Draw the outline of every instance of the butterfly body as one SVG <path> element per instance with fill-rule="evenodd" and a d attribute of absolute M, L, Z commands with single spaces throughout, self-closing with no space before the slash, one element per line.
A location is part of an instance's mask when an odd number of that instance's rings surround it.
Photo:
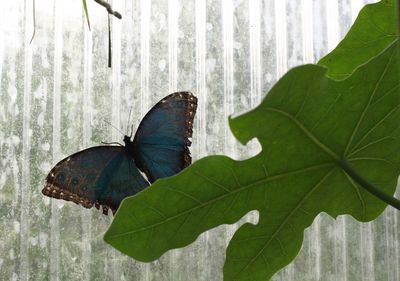
<path fill-rule="evenodd" d="M 125 145 L 95 146 L 76 153 L 62 160 L 51 170 L 46 179 L 45 186 L 42 191 L 44 195 L 77 203 L 87 208 L 94 206 L 99 209 L 102 205 L 103 213 L 107 215 L 109 207 L 114 213 L 123 199 L 142 190 L 157 179 L 173 175 L 189 165 L 191 161 L 189 149 L 190 143 L 189 139 L 192 135 L 192 124 L 198 100 L 189 92 L 178 92 L 165 97 L 150 110 L 143 119 L 138 128 L 133 141 L 130 136 L 124 136 L 123 140 Z"/>

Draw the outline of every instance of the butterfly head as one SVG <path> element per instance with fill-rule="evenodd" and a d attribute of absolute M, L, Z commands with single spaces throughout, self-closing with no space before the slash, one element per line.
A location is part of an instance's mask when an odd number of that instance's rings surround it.
<path fill-rule="evenodd" d="M 128 146 L 132 141 L 131 140 L 131 136 L 129 136 L 125 135 L 123 140 L 125 144 L 125 146 Z"/>

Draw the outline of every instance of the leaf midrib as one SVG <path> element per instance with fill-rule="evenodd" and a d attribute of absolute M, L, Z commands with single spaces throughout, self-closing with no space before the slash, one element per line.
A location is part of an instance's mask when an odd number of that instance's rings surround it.
<path fill-rule="evenodd" d="M 341 157 L 340 157 L 334 152 L 315 137 L 303 124 L 298 121 L 295 117 L 288 113 L 279 109 L 271 107 L 266 107 L 265 110 L 268 111 L 275 112 L 284 116 L 291 120 L 295 125 L 297 125 L 304 134 L 315 144 L 321 149 L 324 151 L 336 161 L 340 161 Z"/>

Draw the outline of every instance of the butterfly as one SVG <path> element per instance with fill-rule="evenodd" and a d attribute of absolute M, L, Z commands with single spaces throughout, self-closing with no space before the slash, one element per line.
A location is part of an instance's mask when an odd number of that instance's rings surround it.
<path fill-rule="evenodd" d="M 139 125 L 134 137 L 125 135 L 123 141 L 125 145 L 110 145 L 94 146 L 71 155 L 62 160 L 53 167 L 47 176 L 42 193 L 47 196 L 74 202 L 88 208 L 95 206 L 98 210 L 102 207 L 103 214 L 107 215 L 110 208 L 114 214 L 124 198 L 136 194 L 158 179 L 174 175 L 192 163 L 189 148 L 191 142 L 193 122 L 197 106 L 197 98 L 189 92 L 177 92 L 167 96 L 157 103 L 145 116 Z"/>

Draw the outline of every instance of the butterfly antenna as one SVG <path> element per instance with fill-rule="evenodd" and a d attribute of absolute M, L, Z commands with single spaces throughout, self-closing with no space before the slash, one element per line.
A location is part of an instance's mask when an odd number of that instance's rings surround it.
<path fill-rule="evenodd" d="M 132 111 L 132 107 L 131 106 L 129 113 L 127 126 L 126 130 L 128 133 L 129 127 L 129 125 Z"/>
<path fill-rule="evenodd" d="M 107 119 L 102 118 L 103 121 L 112 127 L 119 132 L 124 136 L 126 135 L 119 129 L 106 120 Z"/>

